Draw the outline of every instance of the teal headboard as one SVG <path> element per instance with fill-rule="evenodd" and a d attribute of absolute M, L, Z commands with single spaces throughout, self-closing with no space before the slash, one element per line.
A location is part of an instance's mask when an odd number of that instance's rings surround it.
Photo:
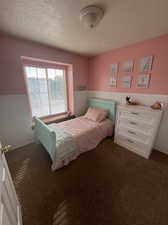
<path fill-rule="evenodd" d="M 108 118 L 114 121 L 115 121 L 116 113 L 116 104 L 118 103 L 113 100 L 107 99 L 91 98 L 89 100 L 88 106 L 91 107 L 97 108 L 106 109 L 109 111 Z"/>

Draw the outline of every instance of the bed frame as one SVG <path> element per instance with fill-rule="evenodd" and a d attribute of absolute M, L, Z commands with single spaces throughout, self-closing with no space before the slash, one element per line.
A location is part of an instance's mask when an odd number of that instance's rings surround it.
<path fill-rule="evenodd" d="M 48 126 L 42 121 L 36 117 L 33 118 L 33 119 L 35 123 L 34 130 L 34 135 L 36 143 L 41 143 L 43 145 L 50 155 L 51 157 L 52 155 L 52 153 L 55 152 L 56 146 L 56 133 L 52 130 L 51 130 L 49 126 Z"/>
<path fill-rule="evenodd" d="M 49 153 L 51 156 L 54 151 L 55 151 L 56 145 L 56 134 L 52 129 L 39 119 L 35 117 L 33 118 L 35 123 L 34 130 L 35 139 L 37 143 L 40 142 L 46 149 Z M 102 99 L 94 98 L 90 98 L 88 102 L 88 107 L 92 107 L 97 108 L 106 109 L 109 111 L 108 118 L 111 120 L 115 121 L 116 113 L 116 102 L 112 100 Z"/>

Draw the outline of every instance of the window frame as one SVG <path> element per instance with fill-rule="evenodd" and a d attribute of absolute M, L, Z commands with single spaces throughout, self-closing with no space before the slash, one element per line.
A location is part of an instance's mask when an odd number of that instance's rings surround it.
<path fill-rule="evenodd" d="M 62 69 L 64 73 L 64 84 L 65 86 L 64 91 L 65 101 L 66 111 L 64 112 L 57 113 L 45 115 L 44 116 L 40 116 L 37 118 L 42 119 L 50 118 L 52 117 L 64 115 L 68 113 L 68 107 L 69 109 L 68 102 L 68 95 L 67 78 L 67 67 L 62 65 L 61 66 L 59 65 L 41 65 L 32 63 L 28 64 L 24 64 L 22 65 L 24 77 L 26 88 L 26 93 L 28 97 L 29 108 L 32 119 L 34 117 L 32 113 L 32 109 L 30 95 L 28 85 L 28 81 L 26 71 L 26 67 L 30 67 L 41 68 L 46 70 L 47 86 L 47 91 L 48 89 L 49 90 L 48 86 L 48 73 L 47 69 Z M 49 91 L 48 92 L 48 96 L 49 95 Z"/>

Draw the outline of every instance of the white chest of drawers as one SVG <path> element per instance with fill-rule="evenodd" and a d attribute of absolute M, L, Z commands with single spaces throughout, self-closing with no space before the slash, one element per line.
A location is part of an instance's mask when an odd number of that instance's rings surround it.
<path fill-rule="evenodd" d="M 135 106 L 123 105 L 119 105 L 117 110 L 117 114 L 115 131 L 115 135 L 114 142 L 140 155 L 148 159 L 152 150 L 160 123 L 162 112 L 161 110 L 154 110 L 149 107 L 145 106 Z"/>

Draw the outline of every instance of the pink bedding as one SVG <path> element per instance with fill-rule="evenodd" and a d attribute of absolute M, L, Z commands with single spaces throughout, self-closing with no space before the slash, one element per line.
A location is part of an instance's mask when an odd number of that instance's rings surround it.
<path fill-rule="evenodd" d="M 74 138 L 75 143 L 76 143 L 78 154 L 88 151 L 96 147 L 105 137 L 113 135 L 112 134 L 113 127 L 113 123 L 111 120 L 107 119 L 101 122 L 95 122 L 87 119 L 82 116 L 75 119 L 70 120 L 60 123 L 59 126 L 63 128 L 66 132 L 71 134 Z"/>
<path fill-rule="evenodd" d="M 58 151 L 54 160 L 53 159 L 52 168 L 53 171 L 62 167 L 69 164 L 71 161 L 76 159 L 81 153 L 94 149 L 105 137 L 110 136 L 112 135 L 113 127 L 113 123 L 111 120 L 107 119 L 101 122 L 96 122 L 87 119 L 83 116 L 57 124 L 52 123 L 54 124 L 49 125 L 54 131 L 56 127 L 57 132 L 59 128 L 64 128 L 60 130 L 62 130 L 71 135 L 74 143 L 75 145 L 75 151 L 71 152 L 71 148 L 69 149 L 70 146 L 67 146 L 67 142 L 62 143 L 58 136 L 60 135 L 56 132 L 56 138 L 58 137 L 57 143 L 60 144 L 59 149 L 57 145 L 57 151 Z M 63 153 L 64 157 L 57 157 L 61 155 L 62 155 Z M 59 137 L 64 138 L 62 135 Z"/>

